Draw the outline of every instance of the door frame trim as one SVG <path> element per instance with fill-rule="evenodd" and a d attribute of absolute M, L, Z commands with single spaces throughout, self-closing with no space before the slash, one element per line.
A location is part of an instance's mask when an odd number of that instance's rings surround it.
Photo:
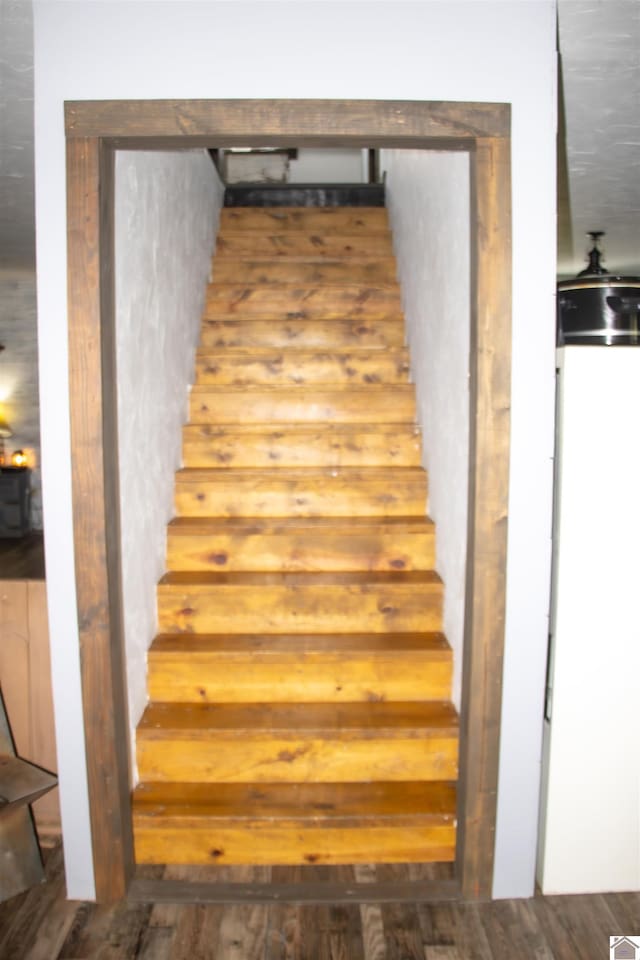
<path fill-rule="evenodd" d="M 511 182 L 510 105 L 504 104 L 398 101 L 257 100 L 86 101 L 65 103 L 67 166 L 68 321 L 74 540 L 84 722 L 96 898 L 107 903 L 125 896 L 134 875 L 121 573 L 117 437 L 117 378 L 115 349 L 114 242 L 115 150 L 275 145 L 380 147 L 468 151 L 471 173 L 471 302 L 469 511 L 456 878 L 464 899 L 491 897 L 496 816 L 505 608 L 510 410 L 511 326 Z"/>

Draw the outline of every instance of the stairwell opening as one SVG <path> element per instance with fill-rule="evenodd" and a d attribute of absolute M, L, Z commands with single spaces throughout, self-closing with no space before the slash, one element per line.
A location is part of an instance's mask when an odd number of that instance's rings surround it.
<path fill-rule="evenodd" d="M 496 108 L 495 130 L 478 144 L 467 122 L 464 138 L 434 136 L 430 130 L 432 105 L 421 103 L 422 113 L 414 123 L 427 129 L 420 137 L 414 128 L 410 142 L 414 164 L 425 158 L 435 159 L 441 149 L 454 147 L 458 158 L 469 164 L 471 231 L 470 268 L 461 272 L 471 280 L 471 457 L 467 597 L 467 635 L 463 724 L 467 730 L 462 757 L 463 773 L 460 810 L 461 825 L 456 875 L 464 895 L 478 895 L 490 885 L 490 874 L 485 873 L 492 856 L 492 823 L 495 819 L 495 797 L 490 798 L 497 762 L 497 718 L 499 710 L 499 691 L 490 691 L 481 665 L 498 664 L 501 650 L 501 624 L 486 624 L 477 616 L 489 602 L 494 610 L 504 574 L 504 558 L 496 554 L 493 572 L 485 562 L 481 589 L 475 587 L 478 569 L 477 534 L 484 530 L 483 549 L 492 527 L 499 544 L 505 532 L 501 517 L 495 522 L 496 506 L 506 494 L 506 421 L 492 419 L 504 393 L 508 338 L 501 329 L 506 318 L 486 309 L 499 300 L 503 305 L 508 284 L 508 178 L 504 179 L 507 160 L 504 146 L 507 141 L 503 108 Z M 134 135 L 109 133 L 95 138 L 96 154 L 70 157 L 71 185 L 75 183 L 73 159 L 86 173 L 97 175 L 102 189 L 103 209 L 90 228 L 96 231 L 102 256 L 95 264 L 100 280 L 102 299 L 96 319 L 102 331 L 104 372 L 101 406 L 113 410 L 114 399 L 108 371 L 112 356 L 109 340 L 113 333 L 113 306 L 109 301 L 111 266 L 109 252 L 112 230 L 108 211 L 113 192 L 114 149 L 128 145 L 140 145 L 140 131 L 146 123 L 143 117 Z M 132 872 L 127 810 L 128 783 L 121 778 L 125 767 L 121 729 L 108 731 L 109 745 L 90 734 L 97 714 L 94 706 L 87 724 L 88 743 L 103 757 L 111 751 L 113 767 L 121 772 L 117 782 L 121 820 L 118 832 L 119 848 L 115 869 L 100 851 L 100 837 L 105 826 L 94 797 L 92 804 L 96 877 L 100 897 L 109 897 L 108 890 L 124 886 Z M 123 660 L 122 639 L 116 624 L 122 615 L 111 616 L 111 628 L 102 654 L 109 663 L 114 687 L 101 699 L 104 706 L 124 702 L 118 662 Z M 120 546 L 112 528 L 103 537 L 113 565 L 104 585 L 116 611 L 120 605 L 117 569 Z M 322 131 L 327 121 L 326 111 L 313 118 L 313 109 L 310 115 L 318 130 L 310 133 L 303 121 L 297 120 L 308 142 L 337 144 L 353 142 L 354 130 L 327 138 Z M 478 342 L 490 336 L 500 348 L 500 372 L 485 368 L 480 389 Z M 407 142 L 399 139 L 395 129 L 384 134 L 385 118 L 379 114 L 373 124 L 379 143 L 400 154 Z M 242 135 L 247 141 L 255 141 L 255 120 L 234 105 L 227 129 L 239 121 L 248 128 Z M 203 137 L 175 140 L 175 134 L 153 139 L 152 148 L 201 146 Z M 113 497 L 117 480 L 107 468 L 99 499 Z M 108 416 L 100 443 L 105 452 L 114 450 Z M 71 300 L 72 335 L 82 342 L 87 334 L 81 323 L 75 322 Z M 432 268 L 439 253 L 437 235 L 432 231 L 433 244 L 425 260 Z M 479 265 L 499 279 L 497 286 L 479 282 Z M 478 758 L 476 749 L 479 740 L 493 747 L 492 755 Z M 78 144 L 79 127 L 69 131 L 71 155 Z M 72 266 L 73 278 L 85 298 L 90 294 Z M 87 665 L 85 684 L 94 682 L 96 663 Z M 206 133 L 207 146 L 220 142 L 221 133 Z M 496 228 L 489 239 L 481 226 L 488 221 Z M 84 200 L 72 191 L 69 210 L 72 215 L 74 199 L 82 204 Z M 489 828 L 489 834 L 475 841 L 472 833 Z M 282 119 L 279 105 L 272 105 L 273 116 Z M 460 129 L 454 122 L 446 132 L 456 134 Z M 429 228 L 421 238 L 428 249 Z M 83 625 L 90 633 L 94 628 L 84 617 Z M 372 142 L 357 131 L 358 142 Z M 76 418 L 77 437 L 84 426 Z M 404 106 L 409 116 L 416 105 Z M 460 105 L 448 105 L 454 115 Z M 78 600 L 81 610 L 86 602 L 81 595 Z M 489 478 L 491 490 L 481 489 Z M 270 133 L 269 141 L 284 136 Z M 290 132 L 284 135 L 289 143 L 294 139 Z M 482 436 L 478 436 L 478 425 L 482 419 Z M 76 529 L 86 521 L 76 519 Z M 492 477 L 486 477 L 490 461 Z M 484 326 L 477 323 L 481 313 Z M 335 106 L 338 115 L 343 105 Z"/>

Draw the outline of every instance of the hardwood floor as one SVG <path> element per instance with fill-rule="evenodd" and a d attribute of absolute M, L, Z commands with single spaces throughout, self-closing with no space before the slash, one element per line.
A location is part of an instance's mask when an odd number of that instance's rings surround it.
<path fill-rule="evenodd" d="M 0 905 L 0 960 L 516 960 L 601 960 L 609 956 L 609 935 L 640 934 L 640 893 L 537 898 L 486 903 L 382 903 L 302 905 L 282 902 L 269 904 L 152 904 L 124 901 L 112 906 L 66 901 L 61 849 L 56 847 L 46 853 L 47 883 Z M 404 867 L 334 867 L 336 880 L 365 882 L 409 878 Z M 300 868 L 215 868 L 233 872 L 233 880 L 296 882 Z M 193 868 L 146 868 L 150 880 L 167 874 L 176 881 L 193 878 Z M 422 868 L 408 866 L 409 874 Z"/>
<path fill-rule="evenodd" d="M 43 536 L 41 532 L 34 531 L 21 538 L 0 538 L 0 580 L 45 580 L 45 566 Z"/>

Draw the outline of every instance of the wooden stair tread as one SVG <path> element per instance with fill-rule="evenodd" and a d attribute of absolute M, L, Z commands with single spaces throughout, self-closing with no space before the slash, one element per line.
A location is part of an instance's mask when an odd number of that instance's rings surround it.
<path fill-rule="evenodd" d="M 379 434 L 395 436 L 399 432 L 419 437 L 421 431 L 416 424 L 404 422 L 363 423 L 333 423 L 329 426 L 305 421 L 297 422 L 293 420 L 280 422 L 268 421 L 264 423 L 256 422 L 241 422 L 230 424 L 186 423 L 183 427 L 183 431 L 188 434 L 212 439 L 229 436 L 260 433 L 265 436 L 274 436 L 281 439 L 285 435 L 296 433 L 305 435 L 326 434 L 330 432 L 331 436 L 346 437 L 365 434 Z"/>
<path fill-rule="evenodd" d="M 215 255 L 218 259 L 233 258 L 237 261 L 244 258 L 253 259 L 256 254 L 280 259 L 295 260 L 302 259 L 306 262 L 317 258 L 318 260 L 339 258 L 363 260 L 392 254 L 391 238 L 389 233 L 379 233 L 368 236 L 364 234 L 324 233 L 315 233 L 304 230 L 291 230 L 279 233 L 268 233 L 226 230 L 218 234 Z"/>
<path fill-rule="evenodd" d="M 373 383 L 369 384 L 333 382 L 319 385 L 305 383 L 275 384 L 249 384 L 238 386 L 223 384 L 194 384 L 190 390 L 193 397 L 208 395 L 226 395 L 239 394 L 252 399 L 261 395 L 272 396 L 276 395 L 294 396 L 298 402 L 301 393 L 311 404 L 325 397 L 331 398 L 336 395 L 352 395 L 366 400 L 376 394 L 387 394 L 413 397 L 414 389 L 413 384 L 403 383 Z"/>
<path fill-rule="evenodd" d="M 266 480 L 309 482 L 315 478 L 330 479 L 341 478 L 349 482 L 365 482 L 369 480 L 380 480 L 389 479 L 389 469 L 375 466 L 349 467 L 334 466 L 320 467 L 274 467 L 268 468 L 228 468 L 222 477 L 219 469 L 204 467 L 186 467 L 178 470 L 175 475 L 180 482 L 218 482 L 222 479 L 225 484 L 248 477 L 256 478 L 262 477 Z M 415 480 L 426 479 L 426 472 L 422 466 L 393 467 L 393 478 L 395 483 L 405 480 Z"/>
<path fill-rule="evenodd" d="M 230 282 L 220 282 L 207 288 L 203 318 L 233 316 L 247 318 L 254 315 L 292 319 L 301 318 L 325 320 L 355 318 L 368 319 L 392 317 L 402 323 L 402 309 L 398 287 L 381 284 L 344 284 L 329 286 L 301 282 L 281 285 L 261 284 L 250 285 Z"/>
<path fill-rule="evenodd" d="M 348 357 L 353 356 L 360 358 L 372 352 L 374 356 L 380 351 L 372 351 L 366 346 L 360 347 L 356 346 L 347 348 L 341 347 L 316 349 L 303 347 L 299 348 L 294 345 L 286 349 L 275 347 L 248 348 L 244 347 L 234 348 L 226 348 L 219 350 L 205 346 L 199 346 L 196 351 L 196 357 L 200 358 L 215 357 L 229 357 L 235 360 L 248 359 L 269 359 L 274 355 L 299 359 L 304 361 L 320 358 Z M 404 346 L 396 346 L 387 351 L 393 356 L 397 355 L 404 359 L 408 358 L 409 354 L 408 348 Z"/>
<path fill-rule="evenodd" d="M 404 584 L 409 585 L 441 585 L 442 581 L 434 570 L 426 571 L 383 571 L 305 572 L 252 572 L 172 571 L 162 575 L 158 586 L 173 587 L 187 587 L 192 590 L 217 586 L 269 586 L 299 588 L 306 585 L 325 587 L 348 586 L 372 586 Z"/>
<path fill-rule="evenodd" d="M 329 819 L 333 824 L 358 825 L 364 817 L 369 821 L 392 819 L 396 827 L 416 818 L 423 820 L 453 820 L 456 815 L 456 786 L 452 781 L 419 783 L 407 781 L 397 782 L 318 784 L 309 783 L 289 784 L 284 788 L 282 784 L 140 783 L 133 792 L 134 818 L 177 818 L 204 817 L 252 823 L 269 820 L 284 820 L 300 823 Z"/>
<path fill-rule="evenodd" d="M 152 703 L 146 707 L 138 727 L 139 738 L 147 740 L 174 738 L 197 740 L 215 735 L 242 739 L 245 735 L 261 739 L 313 737 L 346 740 L 362 737 L 416 739 L 458 735 L 458 716 L 452 704 L 444 701 L 412 702 L 326 703 L 317 704 L 275 703 L 197 703 Z"/>
<path fill-rule="evenodd" d="M 276 227 L 278 231 L 287 230 L 312 229 L 327 232 L 338 230 L 344 231 L 345 225 L 349 225 L 350 230 L 371 233 L 380 231 L 386 234 L 389 229 L 387 209 L 383 207 L 307 207 L 283 206 L 267 208 L 253 208 L 225 207 L 221 209 L 220 226 L 221 233 L 231 228 L 235 231 L 245 230 L 265 232 Z"/>
<path fill-rule="evenodd" d="M 331 284 L 324 281 L 317 283 L 302 283 L 298 280 L 284 281 L 276 287 L 266 287 L 260 283 L 246 283 L 242 280 L 214 280 L 206 285 L 205 299 L 223 300 L 230 296 L 239 300 L 281 300 L 290 295 L 308 300 L 337 300 L 346 301 L 354 299 L 361 303 L 369 301 L 395 301 L 400 295 L 400 287 L 397 280 L 372 283 L 360 283 L 356 282 Z M 379 260 L 387 260 L 385 256 Z M 328 259 L 327 263 L 334 262 Z"/>
<path fill-rule="evenodd" d="M 255 387 L 264 385 L 283 386 L 351 384 L 391 384 L 408 382 L 409 363 L 407 350 L 399 347 L 388 351 L 348 350 L 334 350 L 312 351 L 290 348 L 277 348 L 257 350 L 198 350 L 196 357 L 196 384 L 203 385 Z"/>
<path fill-rule="evenodd" d="M 306 260 L 301 258 L 294 261 L 262 257 L 254 257 L 240 261 L 231 260 L 213 261 L 212 272 L 213 283 L 242 283 L 247 286 L 262 285 L 324 284 L 328 287 L 361 284 L 399 290 L 394 257 L 373 257 L 362 261 L 351 260 L 347 263 L 342 259 Z"/>
<path fill-rule="evenodd" d="M 383 350 L 392 345 L 404 343 L 404 327 L 399 317 L 340 317 L 329 320 L 314 318 L 253 315 L 249 318 L 239 318 L 237 314 L 221 312 L 214 317 L 210 316 L 205 318 L 202 325 L 201 342 L 216 348 L 241 345 L 250 346 L 289 346 L 294 343 L 311 347 L 333 347 L 337 344 L 349 345 L 366 342 L 369 348 Z"/>
<path fill-rule="evenodd" d="M 192 388 L 189 399 L 190 423 L 206 422 L 220 424 L 240 422 L 266 423 L 271 420 L 321 423 L 330 431 L 332 423 L 369 423 L 373 415 L 382 422 L 403 422 L 413 425 L 416 420 L 415 388 L 409 383 L 355 385 L 344 383 L 312 384 L 304 383 L 271 385 L 267 384 L 235 385 L 197 385 Z"/>
<path fill-rule="evenodd" d="M 425 633 L 349 634 L 286 635 L 200 634 L 160 634 L 155 638 L 149 651 L 151 656 L 214 654 L 232 659 L 252 655 L 261 658 L 268 658 L 294 655 L 315 656 L 346 656 L 364 652 L 372 656 L 399 653 L 424 654 L 435 660 L 451 658 L 451 649 L 443 633 L 434 631 Z"/>
<path fill-rule="evenodd" d="M 200 534 L 206 536 L 220 532 L 239 535 L 307 533 L 312 536 L 325 532 L 338 533 L 377 534 L 385 530 L 401 533 L 422 532 L 426 529 L 432 530 L 434 525 L 429 517 L 358 517 L 267 518 L 233 517 L 177 517 L 172 519 L 167 527 L 171 535 L 184 535 L 188 536 Z"/>

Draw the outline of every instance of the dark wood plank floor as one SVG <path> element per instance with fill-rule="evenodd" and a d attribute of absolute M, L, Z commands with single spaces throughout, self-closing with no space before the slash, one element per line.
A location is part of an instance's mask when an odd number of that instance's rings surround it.
<path fill-rule="evenodd" d="M 542 898 L 485 903 L 341 904 L 150 904 L 125 901 L 109 907 L 66 900 L 61 849 L 57 847 L 47 852 L 47 883 L 0 905 L 0 960 L 604 960 L 609 957 L 610 935 L 640 935 L 640 893 Z M 343 882 L 348 875 L 361 883 L 379 881 L 379 867 L 338 868 Z M 234 868 L 233 881 L 268 882 L 269 868 Z M 189 868 L 169 868 L 173 880 L 191 880 Z M 163 868 L 150 868 L 150 874 L 161 878 Z M 293 867 L 288 883 L 298 880 Z M 403 868 L 391 868 L 399 879 Z"/>
<path fill-rule="evenodd" d="M 19 538 L 0 538 L 0 580 L 45 580 L 45 567 L 43 534 L 39 532 L 33 532 Z"/>

